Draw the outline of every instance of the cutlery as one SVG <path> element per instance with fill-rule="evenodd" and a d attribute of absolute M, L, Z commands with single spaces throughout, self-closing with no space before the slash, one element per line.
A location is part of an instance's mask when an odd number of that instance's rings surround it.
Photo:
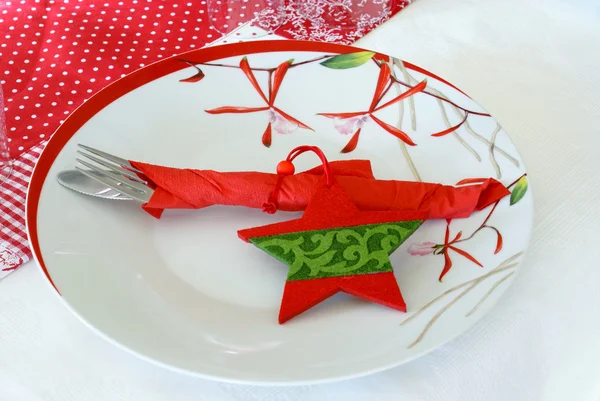
<path fill-rule="evenodd" d="M 57 176 L 57 181 L 63 186 L 69 189 L 82 194 L 105 199 L 124 200 L 133 200 L 133 198 L 115 190 L 98 180 L 90 177 L 77 170 L 63 170 Z M 108 179 L 108 177 L 100 173 L 90 171 L 89 174 L 102 175 L 104 179 Z"/>
<path fill-rule="evenodd" d="M 126 160 L 102 151 L 78 143 L 77 153 L 82 157 L 75 158 L 79 165 L 75 165 L 75 170 L 62 171 L 56 178 L 63 186 L 81 193 L 98 197 L 113 199 L 133 199 L 145 203 L 149 201 L 154 191 L 148 185 L 142 172 L 134 167 Z"/>

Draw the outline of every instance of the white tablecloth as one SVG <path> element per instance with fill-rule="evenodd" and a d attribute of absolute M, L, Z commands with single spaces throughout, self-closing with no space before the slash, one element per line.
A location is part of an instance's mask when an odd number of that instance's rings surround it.
<path fill-rule="evenodd" d="M 526 162 L 536 205 L 534 239 L 519 276 L 499 305 L 470 331 L 449 344 L 420 359 L 397 368 L 365 378 L 321 386 L 282 388 L 266 388 L 223 384 L 184 376 L 150 365 L 114 347 L 92 333 L 64 308 L 32 262 L 0 282 L 0 400 L 22 401 L 217 400 L 445 400 L 476 401 L 600 400 L 600 111 L 600 5 L 594 0 L 420 0 L 360 41 L 359 45 L 398 56 L 435 72 L 462 88 L 491 112 L 511 134 Z"/>

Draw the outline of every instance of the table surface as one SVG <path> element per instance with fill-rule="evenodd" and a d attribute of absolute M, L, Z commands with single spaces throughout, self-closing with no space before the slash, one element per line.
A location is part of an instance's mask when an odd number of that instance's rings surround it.
<path fill-rule="evenodd" d="M 600 279 L 600 171 L 597 160 L 600 156 L 600 58 L 600 7 L 595 0 L 420 0 L 359 41 L 356 45 L 395 55 L 447 78 L 481 103 L 510 133 L 526 162 L 536 210 L 534 236 L 519 275 L 498 306 L 464 335 L 422 358 L 386 372 L 359 379 L 326 385 L 283 388 L 242 386 L 207 381 L 170 372 L 140 360 L 102 340 L 68 312 L 32 261 L 0 282 L 0 399 L 21 401 L 58 400 L 280 400 L 362 400 L 368 398 L 397 400 L 600 400 L 600 292 L 596 289 Z"/>

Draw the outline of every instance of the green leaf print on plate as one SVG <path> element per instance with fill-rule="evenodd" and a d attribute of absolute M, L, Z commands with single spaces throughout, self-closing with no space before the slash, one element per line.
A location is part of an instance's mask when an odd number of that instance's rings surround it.
<path fill-rule="evenodd" d="M 328 59 L 319 64 L 332 69 L 347 69 L 357 67 L 364 64 L 370 60 L 375 54 L 375 52 L 365 51 L 360 51 L 362 52 L 357 52 L 345 54 L 341 54 Z"/>
<path fill-rule="evenodd" d="M 510 199 L 510 204 L 511 206 L 515 204 L 521 200 L 527 191 L 528 187 L 528 183 L 527 176 L 522 176 L 519 180 L 512 191 Z"/>

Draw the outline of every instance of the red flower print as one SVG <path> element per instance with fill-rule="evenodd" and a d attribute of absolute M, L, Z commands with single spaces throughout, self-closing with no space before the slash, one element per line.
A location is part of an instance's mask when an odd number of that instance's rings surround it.
<path fill-rule="evenodd" d="M 483 268 L 483 265 L 467 252 L 453 245 L 461 238 L 463 232 L 459 232 L 452 241 L 449 241 L 450 233 L 450 221 L 448 218 L 444 242 L 444 244 L 436 246 L 438 248 L 433 254 L 443 254 L 445 261 L 444 267 L 440 275 L 439 280 L 441 281 L 442 279 L 451 268 L 452 266 L 452 261 L 450 258 L 449 251 L 451 250 L 468 259 L 479 266 Z"/>
<path fill-rule="evenodd" d="M 413 255 L 414 256 L 425 256 L 431 254 L 436 250 L 436 246 L 437 244 L 433 242 L 425 242 L 423 243 L 418 243 L 420 244 L 415 243 L 411 244 L 408 249 L 409 254 Z"/>
<path fill-rule="evenodd" d="M 240 62 L 239 66 L 266 105 L 259 107 L 249 107 L 225 106 L 205 111 L 211 114 L 223 114 L 230 113 L 234 114 L 260 112 L 268 112 L 269 119 L 267 127 L 262 136 L 262 143 L 268 148 L 272 142 L 272 133 L 274 129 L 276 133 L 283 134 L 288 134 L 294 132 L 298 127 L 315 131 L 300 121 L 284 112 L 275 106 L 275 101 L 283 80 L 289 68 L 292 64 L 294 60 L 289 60 L 282 63 L 274 70 L 269 70 L 269 85 L 268 96 L 266 96 L 259 84 L 245 56 Z"/>
<path fill-rule="evenodd" d="M 195 83 L 201 81 L 205 76 L 204 72 L 197 66 L 192 63 L 186 61 L 182 61 L 184 62 L 192 67 L 198 71 L 192 76 L 188 78 L 182 79 L 178 82 L 191 83 Z"/>
<path fill-rule="evenodd" d="M 374 121 L 379 126 L 389 133 L 395 136 L 407 144 L 412 146 L 416 145 L 409 136 L 398 128 L 386 123 L 374 115 L 374 113 L 413 95 L 424 90 L 428 81 L 425 80 L 407 91 L 399 95 L 382 105 L 379 104 L 392 85 L 390 72 L 390 68 L 387 63 L 381 63 L 380 70 L 378 79 L 372 101 L 367 111 L 340 113 L 318 113 L 318 115 L 333 119 L 335 128 L 342 134 L 347 135 L 354 132 L 353 136 L 341 152 L 346 153 L 353 151 L 357 146 L 360 133 L 365 123 L 370 120 Z"/>
<path fill-rule="evenodd" d="M 469 112 L 465 112 L 465 115 L 463 119 L 456 125 L 448 128 L 442 131 L 437 133 L 431 134 L 431 136 L 438 137 L 444 136 L 451 133 L 455 131 L 463 125 L 466 121 L 469 115 Z"/>

